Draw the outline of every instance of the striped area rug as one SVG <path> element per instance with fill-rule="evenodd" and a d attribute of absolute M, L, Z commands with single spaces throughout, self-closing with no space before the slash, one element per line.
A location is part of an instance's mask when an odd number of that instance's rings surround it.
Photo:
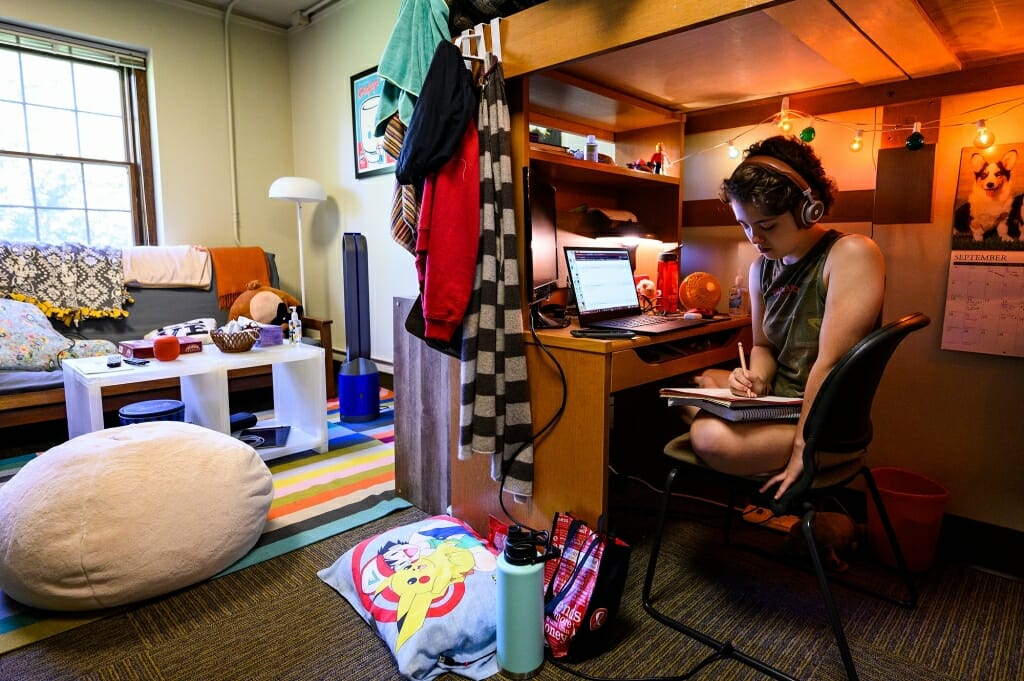
<path fill-rule="evenodd" d="M 214 577 L 219 577 L 278 556 L 380 518 L 396 510 L 409 507 L 409 503 L 394 495 L 393 393 L 381 389 L 381 417 L 371 422 L 352 424 L 339 422 L 337 398 L 327 402 L 329 450 L 322 454 L 311 450 L 272 460 L 268 464 L 273 476 L 275 495 L 264 531 L 252 550 L 239 561 Z M 0 592 L 0 654 L 95 620 L 126 608 L 96 613 L 53 613 L 25 607 Z M 0 485 L 9 480 L 35 454 L 0 460 Z M 263 418 L 271 416 L 268 411 L 257 415 Z"/>

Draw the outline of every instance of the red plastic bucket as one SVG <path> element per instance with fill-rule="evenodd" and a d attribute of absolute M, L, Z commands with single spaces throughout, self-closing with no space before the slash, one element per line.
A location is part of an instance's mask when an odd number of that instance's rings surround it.
<path fill-rule="evenodd" d="M 933 562 L 943 514 L 949 495 L 948 491 L 940 484 L 923 476 L 899 468 L 885 467 L 871 470 L 910 571 L 920 572 L 927 570 Z M 874 504 L 869 497 L 867 506 L 868 516 L 868 535 L 875 554 L 882 562 L 894 568 L 897 564 Z"/>

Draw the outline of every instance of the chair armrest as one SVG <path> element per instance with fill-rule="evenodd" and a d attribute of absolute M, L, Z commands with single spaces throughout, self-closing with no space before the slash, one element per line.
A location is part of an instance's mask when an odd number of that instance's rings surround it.
<path fill-rule="evenodd" d="M 303 316 L 302 321 L 303 334 L 308 330 L 318 331 L 320 343 L 325 352 L 325 375 L 327 398 L 337 397 L 336 378 L 334 367 L 332 337 L 332 328 L 333 320 Z"/>

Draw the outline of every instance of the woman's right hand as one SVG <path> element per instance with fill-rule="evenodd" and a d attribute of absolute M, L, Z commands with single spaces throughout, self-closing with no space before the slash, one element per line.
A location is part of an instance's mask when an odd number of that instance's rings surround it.
<path fill-rule="evenodd" d="M 729 376 L 729 387 L 731 392 L 735 395 L 747 397 L 753 397 L 767 394 L 767 383 L 760 377 L 749 370 L 745 370 L 740 367 L 736 367 Z"/>

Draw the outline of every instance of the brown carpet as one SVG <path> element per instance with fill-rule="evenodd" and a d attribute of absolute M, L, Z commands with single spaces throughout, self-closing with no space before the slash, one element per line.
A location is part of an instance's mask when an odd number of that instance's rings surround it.
<path fill-rule="evenodd" d="M 4 681 L 127 680 L 273 681 L 330 679 L 349 680 L 400 678 L 386 648 L 341 597 L 315 575 L 364 537 L 424 516 L 418 509 L 407 509 L 367 525 L 235 573 L 153 601 L 0 656 L 0 678 Z M 740 549 L 721 545 L 721 532 L 710 524 L 716 512 L 703 508 L 687 519 L 673 521 L 654 592 L 661 607 L 723 638 L 732 638 L 738 647 L 808 681 L 839 681 L 845 677 L 812 575 Z M 957 564 L 936 564 L 920 581 L 920 606 L 912 612 L 840 587 L 833 588 L 862 680 L 1005 681 L 1024 679 L 1024 582 Z M 653 514 L 643 511 L 620 513 L 635 546 L 619 625 L 619 643 L 609 652 L 576 668 L 589 674 L 608 677 L 671 676 L 688 670 L 709 650 L 654 622 L 640 607 L 640 593 L 648 552 L 646 536 Z M 731 660 L 706 668 L 694 678 L 718 681 L 761 679 L 765 677 Z M 776 546 L 782 535 L 741 522 L 736 536 Z M 851 561 L 851 578 L 875 579 L 880 570 L 867 556 Z M 536 678 L 542 681 L 572 679 L 572 675 L 547 664 Z"/>

